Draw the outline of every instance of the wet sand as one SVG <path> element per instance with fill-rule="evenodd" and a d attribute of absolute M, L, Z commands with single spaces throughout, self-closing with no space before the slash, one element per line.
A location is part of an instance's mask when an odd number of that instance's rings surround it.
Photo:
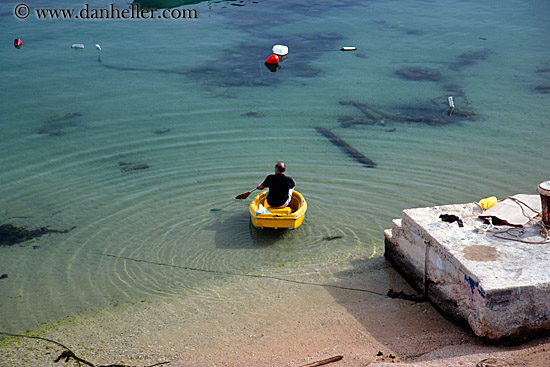
<path fill-rule="evenodd" d="M 344 358 L 327 366 L 474 366 L 487 358 L 485 366 L 547 366 L 550 355 L 550 337 L 538 338 L 517 346 L 490 345 L 477 338 L 466 328 L 446 320 L 429 303 L 419 303 L 386 297 L 388 289 L 415 294 L 382 257 L 357 263 L 352 268 L 322 269 L 313 273 L 288 272 L 262 277 L 246 277 L 189 297 L 159 301 L 144 301 L 115 307 L 49 324 L 34 334 L 58 341 L 67 346 L 78 356 L 97 365 L 122 364 L 133 366 L 144 366 L 162 362 L 171 362 L 166 366 L 299 366 L 339 355 Z M 0 345 L 0 366 L 51 366 L 63 349 L 44 341 L 7 338 Z"/>

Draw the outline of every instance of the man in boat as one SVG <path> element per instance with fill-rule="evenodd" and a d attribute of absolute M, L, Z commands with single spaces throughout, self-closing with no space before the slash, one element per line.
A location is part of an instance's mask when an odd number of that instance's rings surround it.
<path fill-rule="evenodd" d="M 268 175 L 262 183 L 257 185 L 257 189 L 262 190 L 268 187 L 267 202 L 270 207 L 277 208 L 285 208 L 290 202 L 294 188 L 296 185 L 295 181 L 290 177 L 284 174 L 286 167 L 285 163 L 278 161 L 275 166 L 275 174 Z"/>

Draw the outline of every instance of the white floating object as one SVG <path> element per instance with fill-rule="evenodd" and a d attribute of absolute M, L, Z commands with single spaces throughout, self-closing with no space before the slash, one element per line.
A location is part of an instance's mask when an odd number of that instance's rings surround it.
<path fill-rule="evenodd" d="M 450 108 L 454 108 L 455 107 L 454 104 L 453 98 L 454 97 L 450 96 L 448 98 L 448 104 Z"/>
<path fill-rule="evenodd" d="M 274 47 L 273 45 L 272 52 L 275 54 L 280 56 L 284 56 L 288 54 L 288 47 L 283 45 L 275 45 Z"/>
<path fill-rule="evenodd" d="M 449 110 L 447 112 L 450 117 L 454 109 L 454 104 L 453 97 L 451 96 L 449 96 L 448 99 Z"/>
<path fill-rule="evenodd" d="M 342 51 L 353 51 L 357 50 L 357 47 L 349 46 L 345 46 L 340 49 Z"/>
<path fill-rule="evenodd" d="M 98 44 L 95 45 L 95 46 L 98 51 L 101 51 L 101 46 Z"/>
<path fill-rule="evenodd" d="M 76 49 L 83 49 L 85 48 L 84 44 L 73 44 L 72 43 L 71 48 Z"/>

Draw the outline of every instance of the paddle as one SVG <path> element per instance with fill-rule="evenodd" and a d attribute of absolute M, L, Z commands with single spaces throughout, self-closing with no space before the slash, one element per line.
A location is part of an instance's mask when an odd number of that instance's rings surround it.
<path fill-rule="evenodd" d="M 238 195 L 234 197 L 234 200 L 238 200 L 245 199 L 254 191 L 258 189 L 256 188 L 254 188 L 254 189 L 248 192 Z"/>

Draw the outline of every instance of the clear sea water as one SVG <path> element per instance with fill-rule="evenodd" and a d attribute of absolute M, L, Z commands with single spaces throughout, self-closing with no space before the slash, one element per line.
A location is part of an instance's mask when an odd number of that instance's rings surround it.
<path fill-rule="evenodd" d="M 12 14 L 18 1 L 0 3 L 0 102 L 2 131 L 0 135 L 0 221 L 33 229 L 44 227 L 71 232 L 48 234 L 26 243 L 0 247 L 0 286 L 0 330 L 16 332 L 35 327 L 40 323 L 125 302 L 190 296 L 224 281 L 239 281 L 232 274 L 273 274 L 345 266 L 351 262 L 383 256 L 383 232 L 406 208 L 470 202 L 494 195 L 501 198 L 518 193 L 536 194 L 536 185 L 549 179 L 550 95 L 543 93 L 550 83 L 550 2 L 535 0 L 452 1 L 448 0 L 298 1 L 277 0 L 206 1 L 184 7 L 198 10 L 198 19 L 146 20 L 38 20 L 33 14 L 23 21 Z M 287 162 L 287 174 L 296 180 L 310 207 L 303 226 L 294 231 L 277 233 L 255 230 L 250 223 L 246 200 L 238 203 L 231 198 L 255 187 L 270 172 L 278 159 Z M 315 127 L 327 128 L 377 164 L 376 169 L 363 166 L 316 131 Z M 289 57 L 274 74 L 263 65 L 275 43 L 289 46 Z M 447 97 L 453 95 L 456 114 L 465 110 L 470 119 L 446 119 Z M 422 71 L 437 80 L 408 80 L 397 74 L 399 70 L 422 76 Z M 96 1 L 89 6 L 126 8 L 127 1 Z M 54 6 L 81 9 L 84 3 L 64 0 Z M 27 1 L 31 9 L 52 6 L 49 1 Z M 126 171 L 120 169 L 146 163 L 149 169 Z M 14 37 L 24 40 L 22 49 L 13 48 Z M 338 51 L 342 46 L 357 46 L 357 52 Z M 70 48 L 73 43 L 85 43 L 83 51 Z M 346 128 L 345 121 L 359 122 Z"/>

